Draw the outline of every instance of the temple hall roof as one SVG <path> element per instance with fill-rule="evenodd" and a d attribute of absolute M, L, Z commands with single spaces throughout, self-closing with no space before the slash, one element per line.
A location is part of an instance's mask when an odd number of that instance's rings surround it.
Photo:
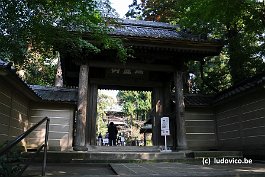
<path fill-rule="evenodd" d="M 148 38 L 165 39 L 173 39 L 184 40 L 201 41 L 205 41 L 206 39 L 201 37 L 201 35 L 192 35 L 190 34 L 186 31 L 181 31 L 178 25 L 173 25 L 166 23 L 149 21 L 137 20 L 121 19 L 118 21 L 120 25 L 111 26 L 112 31 L 110 31 L 110 34 L 119 36 L 134 37 Z"/>

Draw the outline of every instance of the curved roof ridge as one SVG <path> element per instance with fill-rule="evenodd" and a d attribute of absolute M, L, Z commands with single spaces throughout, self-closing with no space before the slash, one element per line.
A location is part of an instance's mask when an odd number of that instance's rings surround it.
<path fill-rule="evenodd" d="M 175 29 L 179 27 L 179 25 L 173 25 L 169 23 L 162 22 L 148 21 L 140 20 L 124 19 L 119 19 L 121 20 L 117 20 L 123 25 L 137 26 L 146 27 L 160 28 L 171 29 Z"/>
<path fill-rule="evenodd" d="M 180 30 L 180 26 L 178 24 L 174 25 L 169 23 L 162 22 L 148 21 L 141 20 L 123 19 L 116 19 L 118 20 L 114 23 L 109 25 L 109 27 L 110 31 L 108 32 L 110 35 L 126 37 L 144 38 L 155 39 L 164 39 L 169 40 L 188 41 L 195 42 L 193 41 L 200 42 L 209 42 L 217 44 L 222 46 L 221 40 L 217 39 L 208 38 L 207 35 L 201 34 L 193 34 L 191 33 L 187 30 Z"/>

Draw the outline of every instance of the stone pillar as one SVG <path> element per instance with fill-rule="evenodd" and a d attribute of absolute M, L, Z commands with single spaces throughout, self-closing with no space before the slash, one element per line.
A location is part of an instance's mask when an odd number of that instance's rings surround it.
<path fill-rule="evenodd" d="M 183 90 L 183 72 L 179 70 L 174 73 L 174 79 L 175 93 L 176 119 L 175 123 L 176 129 L 176 136 L 175 134 L 176 140 L 176 149 L 179 150 L 183 150 L 187 149 L 186 133 L 185 120 L 184 116 L 185 108 Z"/>
<path fill-rule="evenodd" d="M 87 150 L 86 143 L 86 134 L 87 114 L 87 110 L 88 86 L 88 79 L 89 69 L 88 65 L 81 65 L 80 68 L 79 75 L 79 79 L 78 98 L 77 110 L 76 129 L 76 138 L 74 148 L 74 150 L 79 151 L 85 151 Z"/>
<path fill-rule="evenodd" d="M 96 130 L 97 106 L 98 87 L 96 84 L 95 84 L 90 84 L 89 88 L 88 101 L 87 121 L 87 143 L 86 141 L 87 146 L 92 145 L 96 145 Z"/>

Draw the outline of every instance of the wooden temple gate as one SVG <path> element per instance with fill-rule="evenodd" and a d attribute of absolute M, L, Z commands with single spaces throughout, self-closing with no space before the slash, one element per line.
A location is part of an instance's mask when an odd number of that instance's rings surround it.
<path fill-rule="evenodd" d="M 185 129 L 183 86 L 183 79 L 185 75 L 185 62 L 192 60 L 201 60 L 207 56 L 219 55 L 222 45 L 215 41 L 209 41 L 198 36 L 191 36 L 184 33 L 176 31 L 176 27 L 165 23 L 150 22 L 127 20 L 123 20 L 120 27 L 116 27 L 111 35 L 121 38 L 126 46 L 131 47 L 134 51 L 134 57 L 128 59 L 124 64 L 116 58 L 116 51 L 106 50 L 97 55 L 91 55 L 87 57 L 81 62 L 74 62 L 78 59 L 71 57 L 71 54 L 66 54 L 62 56 L 63 75 L 65 85 L 72 86 L 78 86 L 78 102 L 77 107 L 78 111 L 76 123 L 76 136 L 74 150 L 87 150 L 88 146 L 96 144 L 96 121 L 97 95 L 98 89 L 114 89 L 131 90 L 152 91 L 152 106 L 154 111 L 152 121 L 152 139 L 154 145 L 163 145 L 163 140 L 160 133 L 160 118 L 167 115 L 170 119 L 170 127 L 171 131 L 170 142 L 175 149 L 180 150 L 187 148 Z"/>

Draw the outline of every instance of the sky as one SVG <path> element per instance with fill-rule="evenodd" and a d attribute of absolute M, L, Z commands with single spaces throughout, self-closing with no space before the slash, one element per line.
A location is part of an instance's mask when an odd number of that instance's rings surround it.
<path fill-rule="evenodd" d="M 110 0 L 111 4 L 112 7 L 117 11 L 121 18 L 123 18 L 126 13 L 129 9 L 128 5 L 129 6 L 131 3 L 132 5 L 133 0 Z"/>

